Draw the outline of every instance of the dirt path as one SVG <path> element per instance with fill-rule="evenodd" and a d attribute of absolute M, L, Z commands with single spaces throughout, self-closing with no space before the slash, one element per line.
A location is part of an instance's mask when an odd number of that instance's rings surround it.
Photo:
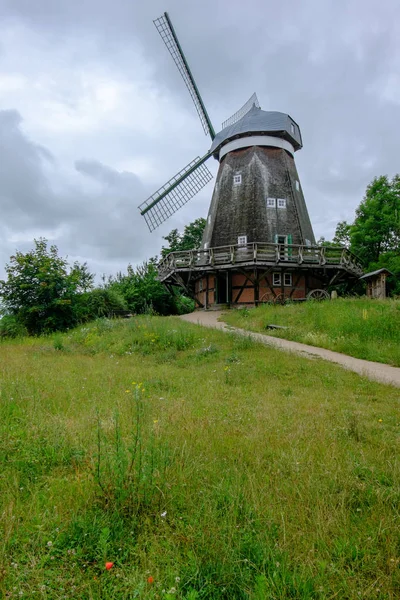
<path fill-rule="evenodd" d="M 211 327 L 227 331 L 232 331 L 240 335 L 246 335 L 257 341 L 267 345 L 273 346 L 283 350 L 296 352 L 306 357 L 313 358 L 318 357 L 338 364 L 347 369 L 358 373 L 368 378 L 400 387 L 400 368 L 390 366 L 382 363 L 378 363 L 359 359 L 333 351 L 304 344 L 232 327 L 223 322 L 217 320 L 222 315 L 222 311 L 199 311 L 193 313 L 181 316 L 181 319 L 189 322 L 208 327 Z"/>

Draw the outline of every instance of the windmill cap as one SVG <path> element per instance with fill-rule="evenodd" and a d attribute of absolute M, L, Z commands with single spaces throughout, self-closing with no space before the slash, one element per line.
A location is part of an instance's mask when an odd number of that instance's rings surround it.
<path fill-rule="evenodd" d="M 216 134 L 210 150 L 217 159 L 222 146 L 233 139 L 246 136 L 249 134 L 270 135 L 282 138 L 290 142 L 295 150 L 302 149 L 302 141 L 300 129 L 297 123 L 287 114 L 274 111 L 264 111 L 254 105 L 240 120 L 235 123 L 226 127 Z"/>

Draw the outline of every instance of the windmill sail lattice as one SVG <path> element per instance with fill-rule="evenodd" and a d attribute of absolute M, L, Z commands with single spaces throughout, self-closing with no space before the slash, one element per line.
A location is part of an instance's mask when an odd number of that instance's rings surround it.
<path fill-rule="evenodd" d="M 231 125 L 237 122 L 250 111 L 253 106 L 260 108 L 260 105 L 256 93 L 254 93 L 247 102 L 235 113 L 228 119 L 222 123 L 222 129 Z"/>
<path fill-rule="evenodd" d="M 211 155 L 207 154 L 201 158 L 197 157 L 138 207 L 145 219 L 150 231 L 152 231 L 165 221 L 183 206 L 205 186 L 212 178 L 212 174 L 204 163 Z"/>
<path fill-rule="evenodd" d="M 198 89 L 184 55 L 170 20 L 166 12 L 160 17 L 153 21 L 160 35 L 172 57 L 185 83 L 194 103 L 205 133 L 210 135 L 213 140 L 215 136 L 215 132 L 208 115 Z"/>

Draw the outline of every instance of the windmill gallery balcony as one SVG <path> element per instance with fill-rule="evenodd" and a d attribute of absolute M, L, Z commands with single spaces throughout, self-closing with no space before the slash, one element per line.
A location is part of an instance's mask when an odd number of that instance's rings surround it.
<path fill-rule="evenodd" d="M 182 272 L 195 271 L 202 272 L 211 270 L 230 269 L 237 267 L 247 267 L 266 266 L 288 268 L 320 268 L 330 270 L 335 270 L 339 269 L 354 277 L 360 277 L 363 273 L 361 262 L 347 248 L 331 246 L 313 246 L 261 243 L 256 242 L 243 245 L 232 245 L 200 250 L 178 251 L 169 253 L 158 265 L 159 280 L 164 282 L 175 272 Z"/>
<path fill-rule="evenodd" d="M 318 246 L 266 243 L 257 242 L 240 245 L 221 246 L 207 249 L 171 252 L 158 265 L 159 280 L 168 286 L 175 285 L 183 287 L 188 294 L 195 298 L 199 306 L 211 306 L 218 303 L 239 304 L 255 304 L 259 302 L 292 299 L 303 299 L 307 297 L 322 297 L 314 294 L 319 291 L 327 296 L 325 291 L 328 286 L 346 280 L 357 279 L 364 273 L 360 261 L 347 248 L 332 246 Z"/>

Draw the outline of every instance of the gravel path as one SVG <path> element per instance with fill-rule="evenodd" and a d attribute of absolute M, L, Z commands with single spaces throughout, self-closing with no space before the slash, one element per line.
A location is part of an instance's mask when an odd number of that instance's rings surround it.
<path fill-rule="evenodd" d="M 232 327 L 223 322 L 217 320 L 222 316 L 222 311 L 198 311 L 179 317 L 183 320 L 200 325 L 220 329 L 226 331 L 232 331 L 240 335 L 248 336 L 255 340 L 264 344 L 276 347 L 283 350 L 295 352 L 309 358 L 313 358 L 318 357 L 338 364 L 347 369 L 374 380 L 400 387 L 400 368 L 387 365 L 382 363 L 378 363 L 359 359 L 333 351 L 304 344 Z"/>

